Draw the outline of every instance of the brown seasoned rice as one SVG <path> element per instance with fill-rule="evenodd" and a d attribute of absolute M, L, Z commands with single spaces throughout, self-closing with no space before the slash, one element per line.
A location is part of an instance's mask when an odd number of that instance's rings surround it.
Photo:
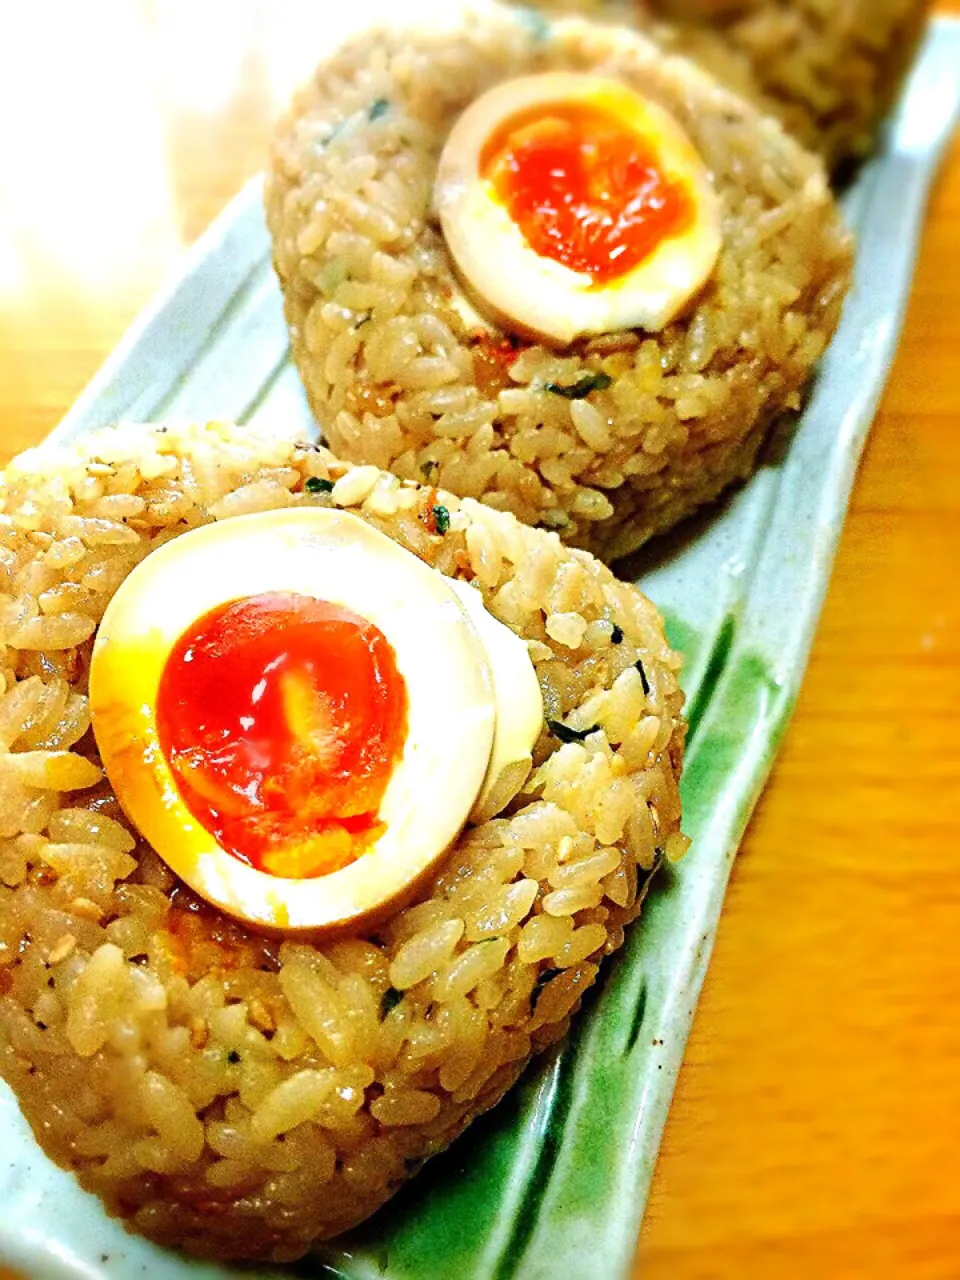
<path fill-rule="evenodd" d="M 811 371 L 835 328 L 849 280 L 852 249 L 819 164 L 776 126 L 683 59 L 667 57 L 643 36 L 570 18 L 552 22 L 476 0 L 471 17 L 452 20 L 447 30 L 380 30 L 351 44 L 319 68 L 276 132 L 266 208 L 297 362 L 314 412 L 339 455 L 390 469 L 405 478 L 430 481 L 559 532 L 563 539 L 609 559 L 625 554 L 715 497 L 732 481 L 749 473 L 769 425 L 781 412 L 797 407 Z M 438 154 L 453 122 L 465 106 L 493 84 L 516 75 L 551 69 L 593 70 L 619 78 L 667 106 L 691 136 L 713 175 L 723 210 L 724 245 L 714 274 L 689 312 L 656 335 L 628 330 L 554 349 L 492 333 L 464 315 L 453 265 L 430 208 Z M 573 387 L 586 373 L 608 375 L 613 382 L 578 400 L 549 389 Z"/>
<path fill-rule="evenodd" d="M 682 853 L 678 789 L 684 735 L 677 667 L 654 606 L 586 554 L 478 504 L 337 462 L 327 452 L 219 424 L 201 428 L 121 428 L 62 451 L 36 450 L 10 465 L 0 482 L 0 1066 L 45 1149 L 134 1228 L 161 1242 L 206 1255 L 286 1260 L 365 1217 L 512 1084 L 531 1055 L 563 1035 L 603 956 L 619 948 L 658 853 Z M 542 687 L 547 717 L 593 733 L 562 746 L 545 726 L 535 751 L 535 772 L 503 816 L 466 830 L 417 900 L 369 933 L 316 944 L 261 938 L 202 904 L 135 835 L 102 776 L 90 727 L 86 683 L 92 636 L 115 589 L 152 548 L 197 525 L 254 510 L 335 503 L 348 506 L 442 572 L 478 582 L 490 610 L 527 641 Z M 431 534 L 422 518 L 427 502 L 449 508 L 450 532 Z M 311 476 L 335 482 L 329 495 L 304 489 Z"/>
<path fill-rule="evenodd" d="M 692 57 L 724 83 L 777 118 L 800 141 L 823 156 L 830 169 L 868 154 L 874 144 L 877 128 L 888 111 L 914 55 L 930 0 L 720 0 L 548 0 L 545 8 L 594 14 L 639 23 L 666 49 Z M 668 21 L 657 25 L 655 16 Z"/>

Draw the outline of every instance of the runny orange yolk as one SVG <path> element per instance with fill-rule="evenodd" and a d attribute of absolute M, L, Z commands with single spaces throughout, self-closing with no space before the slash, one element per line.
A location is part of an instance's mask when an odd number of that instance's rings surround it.
<path fill-rule="evenodd" d="M 480 173 L 489 183 L 530 246 L 538 254 L 591 277 L 595 285 L 603 285 L 623 276 L 643 262 L 663 240 L 688 228 L 695 210 L 689 189 L 662 171 L 655 146 L 613 112 L 584 102 L 540 104 L 505 120 L 488 139 L 480 158 Z"/>
<path fill-rule="evenodd" d="M 309 878 L 333 872 L 360 857 L 384 829 L 378 815 L 383 796 L 403 749 L 407 730 L 407 690 L 390 645 L 376 625 L 338 605 L 294 593 L 251 596 L 216 608 L 195 622 L 176 644 L 165 665 L 158 692 L 157 719 L 160 744 L 191 814 L 228 852 L 260 870 L 282 877 Z"/>

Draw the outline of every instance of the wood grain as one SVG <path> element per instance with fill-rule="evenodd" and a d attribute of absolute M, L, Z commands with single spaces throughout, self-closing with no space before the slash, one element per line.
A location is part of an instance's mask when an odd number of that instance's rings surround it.
<path fill-rule="evenodd" d="M 638 1274 L 654 1280 L 762 1280 L 960 1276 L 960 1021 L 954 1012 L 960 981 L 960 734 L 960 141 L 935 190 L 902 347 L 861 470 L 799 708 L 735 869 L 714 956 L 667 1129 L 637 1258 Z M 55 1 L 17 8 L 17 39 L 0 41 L 0 110 L 5 121 L 0 170 L 0 460 L 37 441 L 58 421 L 145 302 L 174 269 L 185 247 L 261 163 L 270 120 L 310 62 L 309 42 L 290 35 L 329 17 L 326 2 L 250 0 L 187 6 L 172 0 L 91 0 L 84 6 Z"/>

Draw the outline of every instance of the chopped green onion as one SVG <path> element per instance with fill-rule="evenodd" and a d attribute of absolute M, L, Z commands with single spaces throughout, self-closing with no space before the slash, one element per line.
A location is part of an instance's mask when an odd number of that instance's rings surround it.
<path fill-rule="evenodd" d="M 381 1020 L 385 1018 L 403 999 L 403 993 L 390 986 L 385 992 L 381 1001 Z"/>
<path fill-rule="evenodd" d="M 389 110 L 390 104 L 386 98 L 379 98 L 369 107 L 368 116 L 369 121 L 373 122 L 379 119 Z"/>
<path fill-rule="evenodd" d="M 437 533 L 442 535 L 448 531 L 450 526 L 450 515 L 448 509 L 442 505 L 434 505 L 432 511 Z"/>
<path fill-rule="evenodd" d="M 563 743 L 583 742 L 589 735 L 601 729 L 599 723 L 583 730 L 577 730 L 558 721 L 548 719 L 547 724 L 551 732 Z"/>
<path fill-rule="evenodd" d="M 355 116 L 349 116 L 337 123 L 321 141 L 321 146 L 325 148 L 330 146 L 347 128 L 352 126 L 355 122 Z"/>
<path fill-rule="evenodd" d="M 606 389 L 612 385 L 613 380 L 611 376 L 603 372 L 587 373 L 570 386 L 551 382 L 546 384 L 546 391 L 570 400 L 577 400 L 585 398 L 593 391 Z"/>
<path fill-rule="evenodd" d="M 305 482 L 304 487 L 305 491 L 312 494 L 329 493 L 334 487 L 334 483 L 330 480 L 319 477 L 309 477 Z"/>
<path fill-rule="evenodd" d="M 548 968 L 541 971 L 536 978 L 534 989 L 531 993 L 531 1014 L 535 1011 L 540 997 L 546 985 L 562 971 L 555 969 Z"/>
<path fill-rule="evenodd" d="M 342 259 L 336 258 L 329 261 L 321 270 L 317 279 L 318 288 L 325 298 L 331 298 L 336 291 L 348 278 L 348 269 L 346 264 Z"/>

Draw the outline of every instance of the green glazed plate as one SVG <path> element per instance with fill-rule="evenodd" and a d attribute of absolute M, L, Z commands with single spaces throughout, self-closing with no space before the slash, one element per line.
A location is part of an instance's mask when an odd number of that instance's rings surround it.
<path fill-rule="evenodd" d="M 623 567 L 664 610 L 673 643 L 683 651 L 691 730 L 683 794 L 691 854 L 656 880 L 639 924 L 587 1003 L 571 1041 L 530 1070 L 521 1085 L 351 1238 L 292 1269 L 296 1276 L 428 1280 L 443 1274 L 456 1280 L 614 1280 L 628 1272 L 658 1145 L 712 943 L 732 861 L 796 700 L 858 461 L 891 363 L 910 286 L 927 194 L 960 105 L 960 22 L 934 21 L 881 148 L 845 196 L 846 211 L 860 238 L 855 288 L 798 427 L 774 439 L 753 479 L 721 505 Z M 53 436 L 61 441 L 112 421 L 181 417 L 234 419 L 284 431 L 310 432 L 310 417 L 291 364 L 260 206 L 260 183 L 251 184 L 193 249 L 181 279 L 139 321 Z M 193 1280 L 287 1273 L 236 1271 L 192 1263 L 126 1234 L 74 1180 L 42 1156 L 5 1085 L 0 1087 L 0 1259 L 35 1280 Z M 369 16 L 371 0 L 353 5 Z"/>

